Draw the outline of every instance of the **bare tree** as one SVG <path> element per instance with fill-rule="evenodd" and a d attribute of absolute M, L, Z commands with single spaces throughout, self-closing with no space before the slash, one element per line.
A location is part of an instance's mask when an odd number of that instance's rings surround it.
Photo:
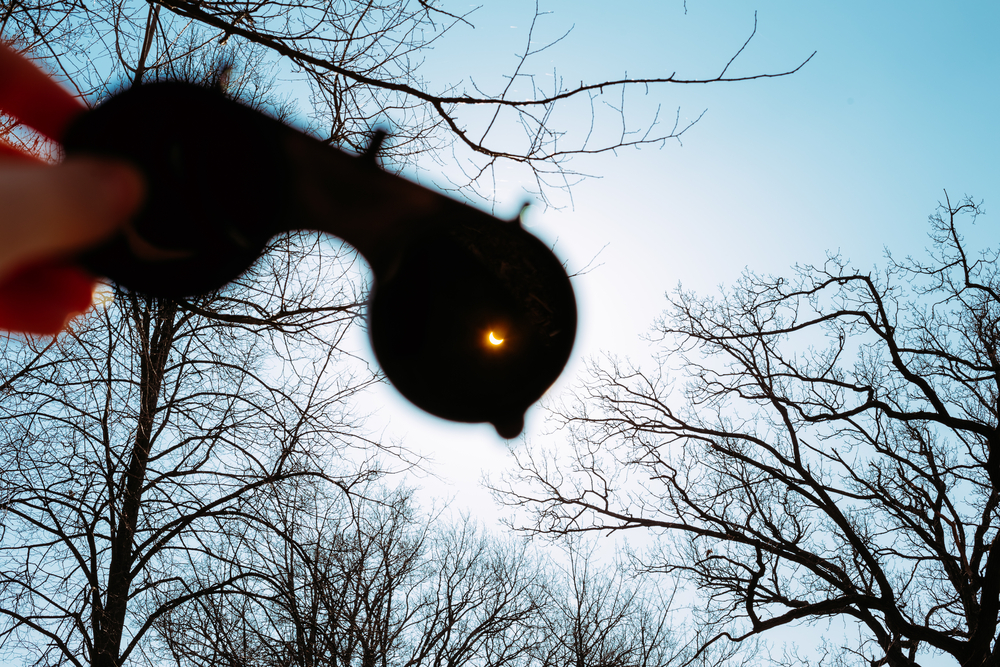
<path fill-rule="evenodd" d="M 676 620 L 670 606 L 672 596 L 663 598 L 654 582 L 629 576 L 628 570 L 618 564 L 609 567 L 598 565 L 594 556 L 595 542 L 586 547 L 576 538 L 563 544 L 567 562 L 550 577 L 542 612 L 542 630 L 539 643 L 533 649 L 533 664 L 542 667 L 656 667 L 679 663 L 680 652 L 673 624 Z"/>
<path fill-rule="evenodd" d="M 889 259 L 882 272 L 858 272 L 834 256 L 821 266 L 800 266 L 791 280 L 748 274 L 720 298 L 702 298 L 678 288 L 654 333 L 663 348 L 652 372 L 612 358 L 595 364 L 575 403 L 554 411 L 571 436 L 572 456 L 568 463 L 536 451 L 520 455 L 518 471 L 496 489 L 507 503 L 532 510 L 531 531 L 556 535 L 601 530 L 641 530 L 664 535 L 657 547 L 636 557 L 641 569 L 687 577 L 702 595 L 703 648 L 721 641 L 750 642 L 773 629 L 840 617 L 850 629 L 829 657 L 845 664 L 912 666 L 931 653 L 950 656 L 960 665 L 997 665 L 1000 598 L 1000 406 L 1000 280 L 996 250 L 973 254 L 959 230 L 958 217 L 981 215 L 981 206 L 969 198 L 954 206 L 947 200 L 930 219 L 932 244 L 926 261 Z M 673 364 L 683 368 L 688 381 L 678 387 L 670 377 Z"/>
<path fill-rule="evenodd" d="M 119 665 L 130 659 L 140 662 L 153 623 L 174 606 L 207 593 L 230 590 L 236 579 L 199 579 L 199 573 L 240 556 L 240 543 L 228 536 L 272 530 L 254 504 L 262 493 L 298 478 L 314 476 L 347 492 L 355 481 L 379 476 L 378 444 L 365 439 L 348 410 L 348 399 L 376 379 L 370 371 L 347 364 L 338 344 L 354 321 L 359 298 L 341 276 L 351 265 L 329 253 L 280 241 L 254 271 L 220 293 L 184 302 L 147 298 L 121 291 L 107 292 L 105 303 L 53 341 L 5 337 L 0 373 L 0 499 L 3 525 L 0 558 L 0 648 L 34 664 Z M 308 272 L 295 270 L 308 257 Z"/>
<path fill-rule="evenodd" d="M 536 177 L 538 195 L 570 183 L 572 157 L 647 145 L 661 145 L 682 135 L 693 123 L 681 122 L 679 114 L 655 114 L 639 122 L 626 116 L 624 93 L 645 94 L 649 87 L 739 81 L 792 74 L 806 63 L 779 73 L 733 76 L 728 71 L 743 47 L 727 62 L 720 61 L 717 76 L 686 78 L 672 73 L 568 85 L 555 73 L 544 89 L 536 80 L 533 64 L 551 44 L 540 46 L 538 33 L 547 13 L 537 5 L 517 64 L 494 82 L 444 83 L 424 81 L 420 72 L 421 53 L 453 31 L 473 30 L 474 9 L 462 16 L 447 12 L 439 2 L 424 0 L 383 0 L 361 3 L 344 0 L 303 0 L 295 3 L 225 2 L 197 0 L 142 2 L 135 0 L 91 0 L 71 3 L 30 0 L 0 5 L 0 38 L 40 59 L 92 104 L 122 86 L 170 74 L 177 64 L 196 58 L 244 64 L 243 76 L 271 81 L 277 75 L 309 84 L 308 127 L 322 140 L 352 150 L 363 151 L 376 127 L 389 126 L 393 138 L 382 156 L 389 165 L 398 169 L 425 152 L 457 162 L 468 178 L 461 186 L 487 185 L 498 161 L 525 164 Z M 607 120 L 622 130 L 604 141 L 591 129 L 574 133 L 555 124 L 556 110 L 572 104 L 574 118 L 602 108 L 615 114 Z M 515 99 L 513 90 L 528 91 Z"/>
<path fill-rule="evenodd" d="M 455 524 L 417 511 L 413 496 L 407 491 L 379 491 L 320 499 L 314 480 L 296 482 L 294 498 L 286 496 L 269 509 L 283 542 L 266 533 L 259 545 L 244 532 L 238 535 L 247 555 L 224 565 L 226 573 L 205 573 L 205 584 L 218 579 L 239 580 L 244 588 L 238 596 L 232 589 L 198 597 L 163 614 L 156 628 L 176 664 L 215 667 L 239 665 L 278 665 L 348 667 L 455 667 L 472 664 L 487 667 L 649 667 L 677 664 L 684 651 L 676 642 L 669 598 L 620 566 L 597 566 L 592 551 L 570 544 L 565 565 L 557 565 L 522 541 L 490 536 L 466 516 Z"/>
<path fill-rule="evenodd" d="M 519 664 L 536 641 L 538 611 L 544 585 L 543 574 L 524 546 L 489 538 L 467 518 L 452 526 L 419 513 L 408 491 L 374 491 L 362 500 L 352 495 L 353 509 L 346 508 L 347 496 L 321 497 L 312 481 L 298 483 L 295 501 L 288 497 L 261 514 L 271 514 L 284 541 L 267 534 L 258 545 L 242 533 L 246 555 L 225 565 L 226 575 L 206 573 L 206 582 L 218 578 L 239 579 L 244 587 L 241 596 L 225 590 L 175 607 L 157 624 L 162 641 L 178 664 L 209 666 L 247 664 L 372 667 L 469 664 L 496 665 Z"/>

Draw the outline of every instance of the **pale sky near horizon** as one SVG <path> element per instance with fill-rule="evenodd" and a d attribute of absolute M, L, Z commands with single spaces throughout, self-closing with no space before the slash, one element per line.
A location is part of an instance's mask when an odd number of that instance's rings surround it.
<path fill-rule="evenodd" d="M 654 87 L 626 97 L 629 119 L 638 127 L 661 104 L 661 117 L 703 118 L 676 143 L 581 159 L 570 166 L 595 176 L 572 187 L 572 201 L 555 196 L 562 209 L 533 210 L 527 224 L 577 269 L 603 249 L 592 272 L 573 280 L 580 307 L 579 335 L 572 362 L 550 395 L 571 386 L 585 359 L 606 351 L 649 363 L 650 346 L 640 338 L 666 306 L 664 294 L 680 283 L 703 294 L 735 281 L 743 270 L 785 275 L 794 263 L 822 263 L 827 251 L 839 250 L 860 269 L 871 269 L 888 245 L 898 255 L 919 254 L 926 245 L 927 219 L 947 190 L 953 202 L 966 194 L 984 200 L 987 214 L 1000 199 L 1000 133 L 996 129 L 1000 59 L 1000 3 L 977 2 L 946 6 L 928 2 L 720 2 L 688 0 L 686 15 L 683 3 L 632 0 L 615 3 L 541 0 L 535 42 L 546 42 L 573 28 L 564 40 L 536 58 L 533 70 L 540 78 L 553 70 L 567 82 L 670 75 L 691 78 L 715 77 L 752 32 L 756 10 L 757 34 L 727 74 L 737 76 L 792 70 L 815 50 L 817 55 L 794 76 L 746 82 Z M 370 424 L 436 458 L 442 481 L 422 480 L 432 490 L 453 489 L 456 508 L 467 508 L 490 522 L 498 514 L 477 484 L 482 470 L 498 472 L 511 461 L 504 445 L 489 426 L 452 425 L 410 408 L 390 387 L 382 387 L 371 400 L 378 409 Z M 534 12 L 534 0 L 488 3 L 468 17 L 475 30 L 459 26 L 430 53 L 422 71 L 431 88 L 470 79 L 487 90 L 498 90 L 517 59 Z M 495 211 L 506 216 L 516 212 L 531 185 L 523 171 L 499 170 Z M 560 435 L 545 436 L 544 411 L 535 406 L 528 414 L 527 440 L 558 445 Z M 996 236 L 997 220 L 989 214 L 968 232 L 970 240 Z M 457 13 L 474 6 L 450 1 L 444 8 Z M 428 163 L 425 174 L 444 168 Z"/>

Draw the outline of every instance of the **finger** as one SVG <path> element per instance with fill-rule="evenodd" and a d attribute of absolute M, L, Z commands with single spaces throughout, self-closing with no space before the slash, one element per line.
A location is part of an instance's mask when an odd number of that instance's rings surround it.
<path fill-rule="evenodd" d="M 142 179 L 134 169 L 122 163 L 94 158 L 72 158 L 57 166 L 34 165 L 15 162 L 0 163 L 0 278 L 17 266 L 62 255 L 72 255 L 94 245 L 108 236 L 138 208 L 144 193 Z"/>
<path fill-rule="evenodd" d="M 25 152 L 7 143 L 0 139 L 0 158 L 5 159 L 15 159 L 28 160 L 37 163 L 42 163 L 42 160 L 35 156 Z"/>
<path fill-rule="evenodd" d="M 57 262 L 36 264 L 24 267 L 0 282 L 0 329 L 17 332 L 41 335 L 54 335 L 63 329 L 71 317 L 87 310 L 91 305 L 95 281 L 84 270 L 72 265 Z"/>
<path fill-rule="evenodd" d="M 62 137 L 66 127 L 75 116 L 84 110 L 83 105 L 31 62 L 6 47 L 0 46 L 0 109 L 49 137 L 58 140 Z"/>

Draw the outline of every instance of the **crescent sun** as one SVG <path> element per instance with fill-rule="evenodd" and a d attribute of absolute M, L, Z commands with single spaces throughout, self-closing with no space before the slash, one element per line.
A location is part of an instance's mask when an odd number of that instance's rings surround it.
<path fill-rule="evenodd" d="M 491 331 L 489 334 L 489 340 L 491 344 L 495 345 L 499 345 L 505 340 L 501 338 L 499 339 L 495 337 L 494 332 Z"/>

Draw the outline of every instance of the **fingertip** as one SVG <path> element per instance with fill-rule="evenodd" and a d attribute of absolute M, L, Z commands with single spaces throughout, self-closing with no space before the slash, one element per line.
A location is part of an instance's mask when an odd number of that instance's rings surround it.
<path fill-rule="evenodd" d="M 81 157 L 70 159 L 57 167 L 61 171 L 60 178 L 63 184 L 65 201 L 55 221 L 70 250 L 81 250 L 102 240 L 128 220 L 140 207 L 145 195 L 145 183 L 140 173 L 127 163 L 100 158 Z"/>
<path fill-rule="evenodd" d="M 0 108 L 52 139 L 60 140 L 70 122 L 85 109 L 81 102 L 64 89 L 32 62 L 5 46 L 0 46 L 0 94 Z"/>
<path fill-rule="evenodd" d="M 0 277 L 12 268 L 56 257 L 74 256 L 101 242 L 122 226 L 141 205 L 145 190 L 141 175 L 126 163 L 80 156 L 56 166 L 13 164 L 0 167 L 0 201 L 4 201 L 3 231 L 4 243 L 0 248 Z"/>
<path fill-rule="evenodd" d="M 34 335 L 55 335 L 62 331 L 71 318 L 88 310 L 92 304 L 96 281 L 84 270 L 74 265 L 62 263 L 41 263 L 23 267 L 0 282 L 0 329 Z"/>

